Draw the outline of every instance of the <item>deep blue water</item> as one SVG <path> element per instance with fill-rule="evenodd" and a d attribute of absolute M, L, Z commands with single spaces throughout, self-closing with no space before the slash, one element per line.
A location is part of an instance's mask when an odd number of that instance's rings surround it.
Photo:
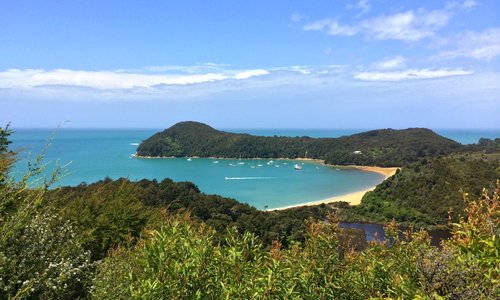
<path fill-rule="evenodd" d="M 56 162 L 65 166 L 66 175 L 58 181 L 57 185 L 76 185 L 82 182 L 92 183 L 107 176 L 113 178 L 126 177 L 133 180 L 145 178 L 156 179 L 172 178 L 177 181 L 193 181 L 203 192 L 231 197 L 261 209 L 265 206 L 273 208 L 291 205 L 340 195 L 364 189 L 378 184 L 383 178 L 380 174 L 349 169 L 336 168 L 308 162 L 304 163 L 302 171 L 293 170 L 296 161 L 280 160 L 268 165 L 269 160 L 225 160 L 195 159 L 188 161 L 184 158 L 168 159 L 140 159 L 131 157 L 140 142 L 159 130 L 153 129 L 148 130 L 72 129 L 59 129 L 51 140 L 52 130 L 42 129 L 18 129 L 12 136 L 14 150 L 21 150 L 13 175 L 18 178 L 25 172 L 28 158 L 36 156 L 50 139 L 50 144 L 45 155 L 45 161 L 49 163 L 47 173 L 51 170 Z M 266 135 L 307 136 L 318 137 L 336 137 L 363 131 L 362 130 L 247 130 L 243 129 L 230 131 Z M 494 138 L 500 136 L 499 131 L 450 131 L 440 133 L 464 143 L 484 137 Z"/>

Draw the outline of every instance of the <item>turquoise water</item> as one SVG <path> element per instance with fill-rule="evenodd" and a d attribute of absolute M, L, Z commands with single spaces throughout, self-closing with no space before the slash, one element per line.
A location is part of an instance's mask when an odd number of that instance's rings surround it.
<path fill-rule="evenodd" d="M 197 159 L 188 162 L 185 158 L 167 159 L 141 159 L 131 157 L 139 143 L 159 130 L 113 130 L 63 129 L 57 131 L 44 158 L 49 164 L 48 172 L 58 160 L 60 165 L 66 165 L 66 174 L 56 185 L 76 185 L 82 182 L 92 183 L 107 176 L 113 178 L 126 177 L 132 180 L 145 178 L 154 179 L 172 178 L 177 181 L 192 181 L 205 193 L 221 195 L 231 197 L 261 209 L 265 207 L 274 208 L 317 200 L 361 190 L 377 184 L 384 178 L 379 174 L 349 169 L 342 169 L 320 165 L 310 162 L 305 162 L 301 171 L 294 170 L 294 164 L 299 162 L 287 160 L 278 160 L 268 165 L 269 160 L 225 160 Z M 19 160 L 13 171 L 13 175 L 18 178 L 24 174 L 28 157 L 38 154 L 50 138 L 52 130 L 43 129 L 19 129 L 12 136 L 14 150 L 21 150 Z M 316 137 L 323 136 L 335 137 L 354 133 L 358 130 L 233 130 L 239 132 L 246 132 L 263 135 L 281 135 L 298 136 L 307 135 Z M 489 136 L 482 132 L 469 133 L 460 135 L 469 139 L 483 136 L 487 137 L 499 137 L 497 133 Z"/>

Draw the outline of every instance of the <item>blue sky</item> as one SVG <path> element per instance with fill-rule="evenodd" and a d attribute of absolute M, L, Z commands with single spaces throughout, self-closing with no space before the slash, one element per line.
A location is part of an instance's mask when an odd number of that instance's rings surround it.
<path fill-rule="evenodd" d="M 478 0 L 418 1 L 362 0 L 332 1 L 19 1 L 0 1 L 0 123 L 12 122 L 13 127 L 54 127 L 67 120 L 66 127 L 94 127 L 163 128 L 182 120 L 198 120 L 222 128 L 394 128 L 417 127 L 444 128 L 500 128 L 500 2 Z"/>

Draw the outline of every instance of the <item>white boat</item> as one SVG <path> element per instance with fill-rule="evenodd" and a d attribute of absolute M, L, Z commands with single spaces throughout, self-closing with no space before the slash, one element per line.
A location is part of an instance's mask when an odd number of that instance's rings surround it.
<path fill-rule="evenodd" d="M 220 162 L 216 160 L 217 161 L 213 161 L 214 164 L 218 164 Z"/>
<path fill-rule="evenodd" d="M 192 158 L 188 157 L 190 158 L 187 158 L 187 161 L 192 161 Z"/>
<path fill-rule="evenodd" d="M 302 170 L 303 167 L 301 165 L 297 164 L 295 164 L 294 167 L 295 170 Z"/>

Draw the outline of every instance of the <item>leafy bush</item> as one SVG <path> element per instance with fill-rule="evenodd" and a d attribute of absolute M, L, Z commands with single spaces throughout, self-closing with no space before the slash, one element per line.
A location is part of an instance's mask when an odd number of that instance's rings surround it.
<path fill-rule="evenodd" d="M 389 239 L 381 243 L 374 242 L 364 251 L 346 251 L 339 240 L 339 228 L 334 218 L 327 223 L 308 222 L 304 244 L 296 243 L 286 250 L 276 241 L 270 249 L 265 249 L 255 236 L 248 233 L 241 235 L 232 230 L 227 234 L 225 245 L 212 243 L 216 232 L 202 224 L 195 224 L 187 216 L 169 216 L 159 230 L 150 232 L 150 237 L 132 249 L 118 249 L 100 265 L 98 274 L 94 281 L 92 296 L 97 299 L 117 298 L 122 299 L 348 299 L 464 299 L 495 299 L 500 295 L 499 268 L 499 204 L 500 184 L 492 197 L 486 194 L 478 201 L 468 202 L 467 208 L 468 216 L 452 226 L 453 238 L 438 248 L 431 246 L 428 234 L 424 231 L 399 233 L 398 227 L 394 221 L 386 229 Z"/>
<path fill-rule="evenodd" d="M 43 201 L 47 186 L 53 179 L 43 181 L 46 185 L 39 188 L 29 188 L 28 182 L 31 177 L 40 173 L 43 169 L 40 156 L 30 168 L 28 173 L 19 182 L 15 182 L 5 173 L 1 173 L 1 178 L 5 179 L 0 185 L 0 299 L 68 299 L 81 297 L 87 293 L 90 281 L 93 276 L 94 265 L 90 261 L 89 253 L 84 251 L 70 223 L 64 220 L 50 207 Z M 0 147 L 0 173 L 10 169 L 13 160 L 4 158 L 13 155 L 4 147 Z M 8 132 L 3 131 L 4 137 L 8 137 Z M 55 170 L 53 178 L 59 173 Z M 8 144 L 0 139 L 1 144 Z"/>

